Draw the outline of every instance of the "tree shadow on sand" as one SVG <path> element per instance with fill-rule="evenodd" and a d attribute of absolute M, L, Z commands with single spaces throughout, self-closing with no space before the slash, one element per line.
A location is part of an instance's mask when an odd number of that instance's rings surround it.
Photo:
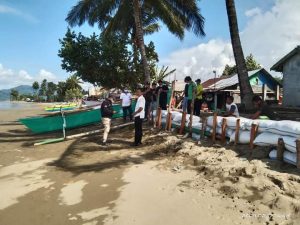
<path fill-rule="evenodd" d="M 100 172 L 107 169 L 115 168 L 119 168 L 134 164 L 140 164 L 148 160 L 156 160 L 160 159 L 164 156 L 172 154 L 173 155 L 179 150 L 178 146 L 160 144 L 165 142 L 164 138 L 156 136 L 146 138 L 143 142 L 143 145 L 136 147 L 131 147 L 131 143 L 130 139 L 133 133 L 124 131 L 124 132 L 116 134 L 116 130 L 113 135 L 111 132 L 111 143 L 106 147 L 99 145 L 100 137 L 94 136 L 78 139 L 73 142 L 60 157 L 59 159 L 48 164 L 50 166 L 54 166 L 59 169 L 71 172 L 75 175 L 87 172 Z M 80 163 L 85 160 L 87 162 Z"/>

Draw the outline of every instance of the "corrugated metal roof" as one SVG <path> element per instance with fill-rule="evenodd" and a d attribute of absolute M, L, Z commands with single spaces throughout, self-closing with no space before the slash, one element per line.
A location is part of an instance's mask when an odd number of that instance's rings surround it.
<path fill-rule="evenodd" d="M 235 74 L 231 76 L 231 77 L 217 81 L 215 84 L 210 85 L 207 89 L 209 89 L 220 90 L 225 88 L 228 87 L 235 85 L 239 83 L 238 75 L 236 74 Z M 249 71 L 248 73 L 248 77 L 250 77 L 260 71 L 262 69 L 256 69 L 258 70 Z"/>

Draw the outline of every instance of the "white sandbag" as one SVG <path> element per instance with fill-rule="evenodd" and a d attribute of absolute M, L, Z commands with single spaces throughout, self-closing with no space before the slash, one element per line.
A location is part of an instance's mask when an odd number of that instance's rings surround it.
<path fill-rule="evenodd" d="M 230 138 L 231 136 L 235 131 L 231 129 L 227 128 L 226 131 L 226 132 L 225 136 Z M 222 128 L 217 128 L 216 131 L 216 133 L 221 135 L 222 133 Z"/>
<path fill-rule="evenodd" d="M 211 127 L 213 126 L 213 120 L 214 116 L 210 116 L 208 117 L 207 118 L 207 125 Z M 223 117 L 219 116 L 217 116 L 217 126 L 220 127 L 221 127 L 222 123 Z"/>
<path fill-rule="evenodd" d="M 154 110 L 153 111 L 153 117 L 156 117 L 157 114 L 155 113 L 158 111 Z"/>
<path fill-rule="evenodd" d="M 236 123 L 237 119 L 240 119 L 240 129 L 244 130 L 246 129 L 246 125 L 250 124 L 251 127 L 252 121 L 252 120 L 242 117 L 236 118 L 238 117 L 226 117 L 227 123 L 227 127 L 231 129 L 236 129 Z"/>
<path fill-rule="evenodd" d="M 300 137 L 300 122 L 287 120 L 282 120 L 284 121 L 275 121 L 273 122 L 277 122 L 272 124 L 269 129 L 270 132 L 282 135 L 297 137 Z"/>
<path fill-rule="evenodd" d="M 192 139 L 196 140 L 200 140 L 200 136 L 201 138 L 200 134 L 192 133 Z"/>
<path fill-rule="evenodd" d="M 240 131 L 239 134 L 239 142 L 237 143 L 245 144 L 249 144 L 250 142 L 250 131 Z M 234 142 L 235 140 L 235 133 L 234 131 L 230 137 L 230 142 Z"/>
<path fill-rule="evenodd" d="M 277 151 L 278 150 L 274 149 L 269 153 L 269 158 L 272 159 L 277 159 Z"/>
<path fill-rule="evenodd" d="M 199 123 L 194 123 L 192 124 L 192 128 L 199 130 L 202 130 L 202 123 L 198 122 Z"/>
<path fill-rule="evenodd" d="M 297 138 L 289 136 L 282 136 L 285 146 L 286 149 L 294 153 L 298 152 L 297 151 L 296 146 L 296 142 Z"/>
<path fill-rule="evenodd" d="M 162 112 L 162 118 L 166 118 L 168 113 L 168 112 L 169 111 L 165 110 L 160 111 Z"/>
<path fill-rule="evenodd" d="M 171 113 L 172 121 L 176 116 L 177 118 L 177 116 L 181 118 L 182 117 L 182 113 L 181 113 L 177 111 L 172 111 Z"/>
<path fill-rule="evenodd" d="M 295 165 L 297 164 L 297 158 L 296 153 L 293 153 L 288 151 L 284 151 L 283 160 L 284 162 Z"/>
<path fill-rule="evenodd" d="M 172 125 L 177 126 L 175 127 L 180 127 L 181 126 L 181 122 L 179 121 L 172 121 Z"/>
<path fill-rule="evenodd" d="M 193 119 L 192 117 L 193 122 L 200 122 L 200 120 L 201 120 L 199 116 L 197 116 L 193 115 Z M 186 114 L 186 121 L 190 121 L 190 114 Z"/>
<path fill-rule="evenodd" d="M 258 132 L 262 133 L 263 132 L 272 132 L 270 131 L 271 127 L 275 125 L 276 127 L 276 122 L 278 121 L 268 120 L 253 120 L 250 122 L 249 120 L 246 124 L 245 122 L 245 127 L 247 130 L 251 130 L 252 126 L 252 124 L 257 124 L 258 126 Z"/>
<path fill-rule="evenodd" d="M 172 115 L 172 120 L 177 122 L 181 122 L 182 118 L 182 114 L 175 114 L 174 117 Z"/>
<path fill-rule="evenodd" d="M 255 138 L 254 143 L 255 145 L 260 146 L 277 146 L 278 142 L 278 140 L 281 136 L 280 135 L 267 132 L 264 132 L 260 134 Z"/>

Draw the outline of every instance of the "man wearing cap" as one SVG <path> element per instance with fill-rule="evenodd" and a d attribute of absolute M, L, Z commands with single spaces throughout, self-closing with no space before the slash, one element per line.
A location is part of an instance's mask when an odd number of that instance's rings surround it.
<path fill-rule="evenodd" d="M 129 93 L 128 89 L 125 88 L 123 93 L 121 93 L 120 98 L 123 111 L 123 119 L 125 123 L 126 121 L 127 116 L 128 114 L 131 122 L 132 120 L 132 114 L 131 101 L 132 97 L 131 93 Z"/>
<path fill-rule="evenodd" d="M 102 102 L 101 107 L 102 123 L 104 126 L 103 141 L 102 143 L 105 147 L 107 144 L 107 138 L 110 130 L 111 124 L 111 119 L 114 113 L 112 104 L 113 100 L 113 99 L 112 95 L 109 95 L 108 98 L 107 98 Z"/>
<path fill-rule="evenodd" d="M 203 87 L 201 83 L 201 81 L 202 80 L 198 79 L 194 82 L 196 82 L 196 94 L 194 106 L 194 113 L 196 116 L 200 116 L 200 113 L 202 102 Z"/>

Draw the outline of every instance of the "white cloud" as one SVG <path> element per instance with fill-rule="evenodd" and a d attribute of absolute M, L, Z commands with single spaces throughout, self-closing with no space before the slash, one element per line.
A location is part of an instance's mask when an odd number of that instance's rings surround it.
<path fill-rule="evenodd" d="M 25 70 L 15 71 L 11 69 L 5 68 L 1 63 L 0 65 L 0 89 L 12 88 L 13 87 L 20 85 L 30 85 L 35 81 L 41 82 L 43 79 L 47 79 L 48 81 L 57 82 L 58 80 L 56 76 L 52 73 L 44 69 L 41 69 L 37 75 L 31 75 Z"/>
<path fill-rule="evenodd" d="M 234 64 L 234 60 L 232 51 L 230 43 L 226 42 L 222 40 L 218 40 L 212 39 L 208 43 L 200 44 L 194 47 L 177 51 L 170 54 L 167 59 L 162 60 L 162 64 L 169 65 L 173 68 L 177 68 L 176 73 L 177 79 L 183 79 L 184 76 L 188 75 L 192 76 L 193 79 L 200 78 L 203 80 L 205 80 L 212 76 L 215 69 L 219 75 L 222 72 L 224 65 L 229 64 L 231 65 Z"/>
<path fill-rule="evenodd" d="M 259 14 L 261 14 L 261 9 L 257 7 L 251 9 L 246 11 L 245 14 L 247 17 L 251 17 L 255 16 Z"/>
<path fill-rule="evenodd" d="M 300 23 L 300 1 L 296 0 L 276 0 L 274 5 L 270 10 L 264 11 L 259 8 L 254 8 L 244 12 L 248 18 L 247 26 L 241 31 L 241 40 L 245 56 L 252 53 L 259 63 L 264 66 L 267 70 L 282 57 L 298 45 L 300 44 L 300 30 L 297 28 Z M 177 69 L 177 76 L 181 79 L 186 75 L 190 75 L 195 74 L 203 80 L 213 77 L 212 71 L 216 70 L 219 75 L 226 64 L 230 64 L 234 63 L 232 52 L 231 44 L 229 40 L 217 40 L 213 39 L 205 43 L 187 49 L 183 49 L 173 52 L 166 58 L 162 60 L 162 64 L 171 66 Z"/>
<path fill-rule="evenodd" d="M 22 18 L 29 22 L 36 23 L 40 22 L 38 20 L 38 19 L 31 15 L 27 13 L 23 12 L 19 10 L 8 6 L 2 5 L 0 5 L 0 14 L 9 14 L 17 16 Z"/>

